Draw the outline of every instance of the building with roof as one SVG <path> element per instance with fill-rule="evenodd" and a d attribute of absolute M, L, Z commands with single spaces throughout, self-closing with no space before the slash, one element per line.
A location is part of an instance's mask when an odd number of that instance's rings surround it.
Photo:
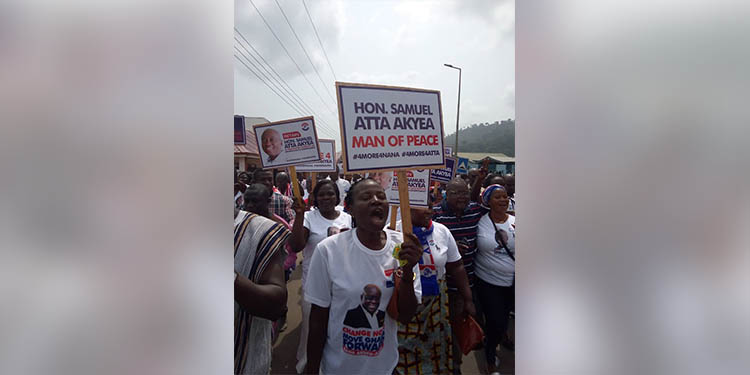
<path fill-rule="evenodd" d="M 240 144 L 234 144 L 234 161 L 235 169 L 242 171 L 247 171 L 252 169 L 261 167 L 260 156 L 253 127 L 254 125 L 267 123 L 271 122 L 267 119 L 262 117 L 249 117 L 245 116 L 245 128 L 246 142 L 244 145 Z"/>
<path fill-rule="evenodd" d="M 469 168 L 479 168 L 484 160 L 485 159 L 489 158 L 490 161 L 488 167 L 488 171 L 503 174 L 515 174 L 515 157 L 508 156 L 502 153 L 471 153 L 459 152 L 457 156 L 469 159 Z"/>

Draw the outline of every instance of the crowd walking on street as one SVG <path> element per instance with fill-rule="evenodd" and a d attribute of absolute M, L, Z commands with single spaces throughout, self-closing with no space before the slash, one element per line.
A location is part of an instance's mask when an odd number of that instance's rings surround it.
<path fill-rule="evenodd" d="M 471 318 L 480 323 L 485 339 L 474 349 L 483 364 L 478 372 L 496 375 L 504 367 L 497 350 L 514 350 L 511 322 L 514 317 L 516 210 L 514 176 L 489 173 L 482 167 L 431 189 L 428 207 L 411 207 L 411 233 L 404 233 L 401 221 L 392 226 L 388 199 L 382 185 L 375 179 L 337 172 L 296 175 L 302 194 L 298 199 L 292 193 L 291 180 L 285 171 L 256 169 L 250 172 L 235 172 L 235 374 L 274 374 L 271 362 L 274 338 L 287 328 L 287 309 L 300 309 L 299 338 L 291 367 L 299 374 L 460 374 L 466 357 L 457 337 L 458 322 Z M 291 273 L 301 265 L 301 301 L 287 301 L 287 284 Z"/>

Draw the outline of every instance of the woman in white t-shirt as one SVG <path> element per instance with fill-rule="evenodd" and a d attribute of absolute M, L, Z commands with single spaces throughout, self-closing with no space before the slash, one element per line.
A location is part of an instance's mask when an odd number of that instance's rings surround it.
<path fill-rule="evenodd" d="M 353 218 L 353 229 L 322 240 L 314 251 L 305 288 L 304 299 L 312 305 L 309 321 L 309 335 L 307 345 L 307 364 L 304 373 L 319 374 L 392 374 L 398 360 L 397 322 L 385 312 L 394 290 L 393 274 L 398 271 L 399 262 L 393 255 L 395 247 L 400 244 L 399 258 L 406 263 L 401 267 L 403 274 L 398 293 L 398 320 L 407 322 L 411 320 L 417 308 L 421 293 L 420 278 L 415 276 L 418 271 L 416 266 L 422 252 L 417 239 L 412 235 L 402 244 L 403 235 L 385 228 L 388 207 L 387 198 L 382 187 L 372 179 L 366 179 L 352 185 L 347 198 Z"/>
<path fill-rule="evenodd" d="M 485 318 L 485 331 L 486 337 L 485 354 L 490 374 L 496 373 L 496 348 L 503 340 L 507 340 L 506 334 L 509 316 L 514 297 L 515 259 L 515 217 L 507 213 L 509 203 L 509 199 L 505 188 L 497 183 L 487 187 L 482 195 L 483 203 L 490 208 L 490 212 L 483 216 L 479 221 L 477 238 L 478 250 L 474 261 L 478 296 Z"/>
<path fill-rule="evenodd" d="M 312 193 L 312 205 L 315 209 L 305 212 L 305 206 L 298 203 L 294 205 L 296 213 L 295 219 L 290 240 L 291 247 L 295 252 L 303 251 L 302 273 L 302 287 L 304 292 L 311 259 L 316 246 L 321 241 L 327 237 L 351 229 L 352 225 L 350 215 L 337 209 L 340 193 L 336 183 L 331 180 L 321 180 L 315 186 Z M 302 307 L 302 327 L 299 346 L 297 352 L 297 361 L 296 368 L 299 374 L 304 370 L 306 362 L 306 346 L 309 327 L 308 325 L 311 305 L 303 299 L 301 303 Z"/>
<path fill-rule="evenodd" d="M 423 249 L 419 265 L 422 293 L 422 301 L 414 317 L 408 324 L 399 323 L 398 335 L 399 343 L 399 361 L 395 373 L 402 374 L 453 374 L 453 364 L 452 335 L 449 314 L 447 287 L 445 280 L 446 273 L 450 274 L 457 286 L 464 303 L 464 313 L 476 315 L 467 275 L 455 239 L 447 227 L 431 220 L 433 213 L 431 195 L 430 204 L 427 209 L 410 209 L 413 231 L 419 240 Z M 402 226 L 399 221 L 396 229 L 401 230 Z"/>

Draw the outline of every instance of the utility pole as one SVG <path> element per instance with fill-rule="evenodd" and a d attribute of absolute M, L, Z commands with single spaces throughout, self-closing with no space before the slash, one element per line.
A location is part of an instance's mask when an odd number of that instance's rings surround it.
<path fill-rule="evenodd" d="M 444 64 L 444 66 L 455 69 L 459 70 L 459 78 L 457 108 L 457 112 L 455 140 L 454 155 L 456 157 L 458 157 L 458 139 L 459 123 L 460 103 L 461 81 L 461 75 L 462 71 L 460 67 L 457 67 L 450 64 Z"/>

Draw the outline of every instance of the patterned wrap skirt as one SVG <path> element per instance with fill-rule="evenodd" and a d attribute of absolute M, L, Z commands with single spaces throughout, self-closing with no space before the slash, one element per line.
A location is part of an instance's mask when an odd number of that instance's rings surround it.
<path fill-rule="evenodd" d="M 453 372 L 452 353 L 452 337 L 449 316 L 449 310 L 447 289 L 445 280 L 439 280 L 439 287 L 440 293 L 435 296 L 422 296 L 422 303 L 418 307 L 415 317 L 406 325 L 398 323 L 399 361 L 393 374 L 444 374 Z"/>

